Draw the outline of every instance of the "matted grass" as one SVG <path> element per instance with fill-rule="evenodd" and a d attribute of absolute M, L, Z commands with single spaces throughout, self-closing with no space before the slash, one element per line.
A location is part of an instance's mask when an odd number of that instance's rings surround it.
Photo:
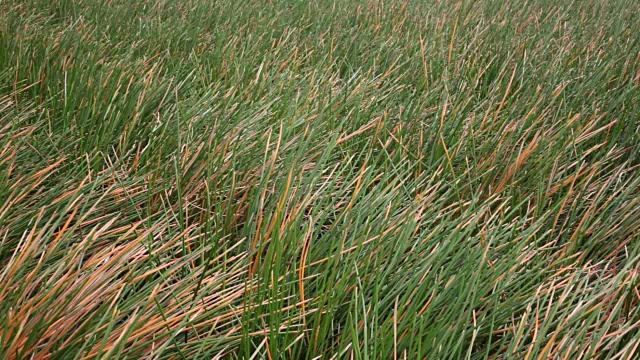
<path fill-rule="evenodd" d="M 629 0 L 448 1 L 442 0 L 246 1 L 0 0 L 0 357 L 4 359 L 259 359 L 634 359 L 640 357 L 640 199 L 640 2 Z"/>

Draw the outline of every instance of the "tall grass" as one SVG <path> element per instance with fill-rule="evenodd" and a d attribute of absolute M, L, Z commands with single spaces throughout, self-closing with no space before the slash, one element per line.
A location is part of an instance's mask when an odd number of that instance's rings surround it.
<path fill-rule="evenodd" d="M 278 359 L 635 359 L 640 353 L 640 3 L 633 1 L 434 0 L 246 1 L 0 0 L 0 356 L 4 359 L 209 359 L 213 358 Z"/>

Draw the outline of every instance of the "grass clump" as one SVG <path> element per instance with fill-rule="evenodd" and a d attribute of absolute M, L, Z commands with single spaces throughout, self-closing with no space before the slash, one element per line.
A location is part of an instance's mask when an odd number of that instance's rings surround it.
<path fill-rule="evenodd" d="M 635 359 L 639 354 L 640 165 L 640 5 L 633 1 L 465 1 L 234 1 L 4 0 L 0 9 L 0 354 L 3 359 L 276 358 L 315 359 Z"/>

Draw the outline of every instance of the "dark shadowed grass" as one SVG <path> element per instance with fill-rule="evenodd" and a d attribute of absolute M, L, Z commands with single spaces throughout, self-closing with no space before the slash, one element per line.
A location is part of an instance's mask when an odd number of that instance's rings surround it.
<path fill-rule="evenodd" d="M 436 1 L 156 1 L 0 0 L 0 357 L 8 359 L 209 359 L 213 358 L 280 359 L 635 359 L 640 352 L 640 172 L 640 6 L 633 1 Z"/>

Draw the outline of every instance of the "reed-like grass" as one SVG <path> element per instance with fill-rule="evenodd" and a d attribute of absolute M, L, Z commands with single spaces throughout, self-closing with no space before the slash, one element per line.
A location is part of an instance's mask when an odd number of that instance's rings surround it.
<path fill-rule="evenodd" d="M 0 359 L 638 359 L 640 351 L 640 2 L 630 0 L 459 0 L 212 1 L 206 0 L 0 0 Z"/>

